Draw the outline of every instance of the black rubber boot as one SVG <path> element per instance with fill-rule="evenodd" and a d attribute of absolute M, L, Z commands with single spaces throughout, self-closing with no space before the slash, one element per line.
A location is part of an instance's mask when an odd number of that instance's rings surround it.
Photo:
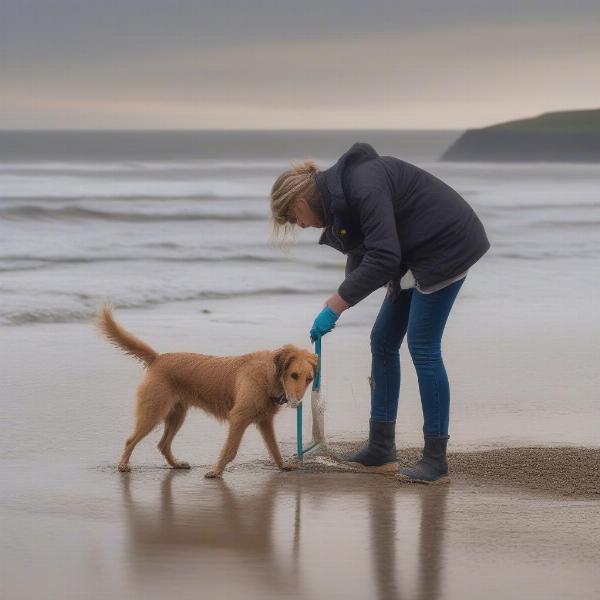
<path fill-rule="evenodd" d="M 379 421 L 370 419 L 369 434 L 369 440 L 367 445 L 349 458 L 348 461 L 354 466 L 367 469 L 376 472 L 382 472 L 393 471 L 397 469 L 396 449 L 395 440 L 395 421 Z"/>
<path fill-rule="evenodd" d="M 414 466 L 406 468 L 400 468 L 398 478 L 402 480 L 427 484 L 448 482 L 447 443 L 449 436 L 441 436 L 437 437 L 425 436 L 423 453 L 420 459 Z"/>

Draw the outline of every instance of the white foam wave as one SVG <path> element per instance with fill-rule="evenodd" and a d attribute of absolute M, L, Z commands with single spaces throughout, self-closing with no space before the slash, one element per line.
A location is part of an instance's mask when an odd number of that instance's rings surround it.
<path fill-rule="evenodd" d="M 127 179 L 97 178 L 59 175 L 37 176 L 9 175 L 0 175 L 0 197 L 21 198 L 41 197 L 46 198 L 91 198 L 114 197 L 126 198 L 131 197 L 179 197 L 212 196 L 216 198 L 238 197 L 243 198 L 268 198 L 271 181 L 265 178 L 247 178 L 243 180 L 231 180 L 206 178 L 173 180 L 145 178 L 137 179 Z"/>
<path fill-rule="evenodd" d="M 20 172 L 52 172 L 59 171 L 92 173 L 97 172 L 117 172 L 164 171 L 168 172 L 185 170 L 200 171 L 237 170 L 241 171 L 270 170 L 289 167 L 289 161 L 282 160 L 278 161 L 269 160 L 257 161 L 227 160 L 191 160 L 189 161 L 159 162 L 133 161 L 111 162 L 0 162 L 0 174 Z"/>

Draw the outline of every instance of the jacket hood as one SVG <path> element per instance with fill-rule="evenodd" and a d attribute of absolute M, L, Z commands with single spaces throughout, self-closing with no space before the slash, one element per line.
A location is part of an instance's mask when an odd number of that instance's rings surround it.
<path fill-rule="evenodd" d="M 352 165 L 359 164 L 367 160 L 377 158 L 379 155 L 370 144 L 363 142 L 356 142 L 345 153 L 341 155 L 334 165 L 316 175 L 316 183 L 322 198 L 325 220 L 325 225 L 331 224 L 331 213 L 336 212 L 343 212 L 348 209 L 343 188 L 343 180 L 345 169 Z"/>

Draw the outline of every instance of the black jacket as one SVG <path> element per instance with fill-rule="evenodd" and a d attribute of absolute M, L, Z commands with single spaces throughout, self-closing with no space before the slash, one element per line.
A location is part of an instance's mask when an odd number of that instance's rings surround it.
<path fill-rule="evenodd" d="M 409 268 L 420 286 L 428 287 L 464 272 L 476 262 L 490 247 L 483 225 L 469 204 L 452 188 L 431 174 L 411 164 L 391 156 L 380 156 L 368 143 L 355 143 L 333 166 L 317 174 L 315 179 L 322 199 L 325 227 L 318 244 L 326 244 L 347 255 L 345 279 L 338 288 L 339 295 L 352 306 L 388 282 L 396 283 Z"/>

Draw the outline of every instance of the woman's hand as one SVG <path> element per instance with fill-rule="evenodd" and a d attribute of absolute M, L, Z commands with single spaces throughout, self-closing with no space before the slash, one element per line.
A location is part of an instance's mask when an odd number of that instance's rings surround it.
<path fill-rule="evenodd" d="M 349 305 L 338 293 L 334 293 L 326 302 L 325 307 L 317 316 L 310 331 L 311 340 L 314 342 L 316 338 L 328 333 L 334 326 L 341 313 L 349 307 Z"/>
<path fill-rule="evenodd" d="M 339 317 L 329 306 L 326 306 L 317 316 L 310 331 L 310 336 L 312 343 L 319 337 L 323 336 L 334 328 L 336 322 Z"/>

